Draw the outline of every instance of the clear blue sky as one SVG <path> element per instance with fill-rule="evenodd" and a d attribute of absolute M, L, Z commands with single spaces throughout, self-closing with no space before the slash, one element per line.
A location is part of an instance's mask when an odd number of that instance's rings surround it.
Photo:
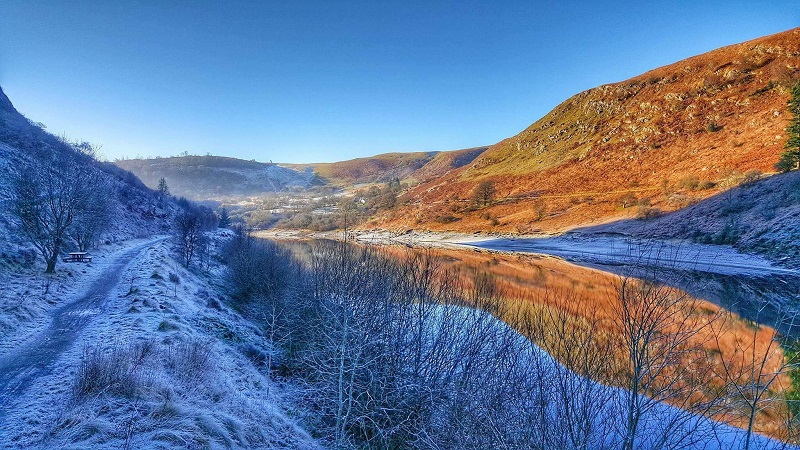
<path fill-rule="evenodd" d="M 800 1 L 631 1 L 600 5 L 593 2 L 557 1 L 290 1 L 214 2 L 192 1 L 57 1 L 1 0 L 0 5 L 0 84 L 20 111 L 33 120 L 45 123 L 51 132 L 101 144 L 107 158 L 204 153 L 278 162 L 311 162 L 339 160 L 391 151 L 444 150 L 491 144 L 519 132 L 569 96 L 600 84 L 618 81 L 689 56 L 800 25 Z"/>

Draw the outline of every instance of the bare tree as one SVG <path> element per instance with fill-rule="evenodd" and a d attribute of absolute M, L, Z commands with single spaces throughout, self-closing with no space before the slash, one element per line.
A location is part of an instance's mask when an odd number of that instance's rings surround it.
<path fill-rule="evenodd" d="M 32 164 L 22 169 L 13 181 L 11 200 L 11 212 L 17 220 L 20 230 L 36 248 L 45 260 L 47 273 L 54 272 L 60 253 L 77 218 L 83 215 L 93 195 L 93 186 L 89 183 L 91 176 L 91 169 L 66 161 L 55 161 L 49 165 Z"/>
<path fill-rule="evenodd" d="M 175 216 L 174 227 L 174 234 L 177 251 L 185 267 L 189 268 L 191 263 L 197 255 L 198 250 L 202 248 L 205 237 L 203 231 L 203 216 L 200 211 L 194 208 L 185 208 Z"/>
<path fill-rule="evenodd" d="M 621 412 L 624 416 L 621 449 L 628 450 L 639 448 L 641 440 L 646 440 L 649 448 L 682 448 L 702 437 L 697 434 L 695 416 L 707 414 L 713 410 L 713 402 L 697 402 L 692 394 L 703 389 L 710 374 L 700 333 L 713 321 L 705 312 L 700 301 L 692 298 L 681 290 L 653 281 L 622 277 L 616 287 L 616 300 L 613 313 L 614 321 L 620 335 L 618 352 L 624 356 L 617 383 L 627 389 L 621 400 Z M 678 407 L 671 416 L 649 414 L 665 403 Z M 642 435 L 643 428 L 648 434 Z"/>
<path fill-rule="evenodd" d="M 731 348 L 730 352 L 725 359 L 721 357 L 714 366 L 727 391 L 725 414 L 736 421 L 735 426 L 742 426 L 741 418 L 744 422 L 745 436 L 743 450 L 750 450 L 759 418 L 765 415 L 785 414 L 786 435 L 783 439 L 791 440 L 792 429 L 795 425 L 794 412 L 798 409 L 783 394 L 792 388 L 784 383 L 791 371 L 800 366 L 800 359 L 791 339 L 781 337 L 778 330 L 790 330 L 799 325 L 797 312 L 788 310 L 776 315 L 772 330 L 752 323 L 748 330 L 738 330 L 735 334 L 731 333 L 731 328 L 737 321 L 733 313 L 727 311 L 721 320 L 712 324 L 714 338 L 718 348 Z"/>
<path fill-rule="evenodd" d="M 79 251 L 88 251 L 91 246 L 99 239 L 101 235 L 108 227 L 111 222 L 111 202 L 105 194 L 106 190 L 104 181 L 98 176 L 88 178 L 85 182 L 90 184 L 93 188 L 90 192 L 81 214 L 77 216 L 70 232 L 70 236 L 78 247 Z"/>
<path fill-rule="evenodd" d="M 607 406 L 614 401 L 614 392 L 601 383 L 610 381 L 614 361 L 613 348 L 609 345 L 606 320 L 594 304 L 588 305 L 579 316 L 572 312 L 572 305 L 584 303 L 572 292 L 547 290 L 540 296 L 522 303 L 508 320 L 524 335 L 536 342 L 552 356 L 558 363 L 543 357 L 536 360 L 536 371 L 540 380 L 535 401 L 541 406 L 532 410 L 528 406 L 528 421 L 532 422 L 530 429 L 535 429 L 540 435 L 532 441 L 541 441 L 541 448 L 586 449 L 590 448 L 597 449 L 604 448 L 613 432 L 610 420 L 596 420 L 608 412 Z"/>

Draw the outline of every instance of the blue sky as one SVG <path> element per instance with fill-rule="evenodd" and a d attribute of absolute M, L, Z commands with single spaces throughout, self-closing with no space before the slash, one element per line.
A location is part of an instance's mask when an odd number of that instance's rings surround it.
<path fill-rule="evenodd" d="M 275 162 L 310 162 L 333 161 L 394 151 L 448 150 L 490 144 L 516 134 L 570 96 L 600 84 L 619 81 L 696 54 L 800 25 L 800 1 L 637 1 L 608 3 L 557 1 L 310 1 L 260 2 L 146 1 L 112 2 L 3 0 L 0 4 L 0 84 L 23 115 L 46 124 L 50 132 L 101 144 L 107 158 L 206 153 Z"/>

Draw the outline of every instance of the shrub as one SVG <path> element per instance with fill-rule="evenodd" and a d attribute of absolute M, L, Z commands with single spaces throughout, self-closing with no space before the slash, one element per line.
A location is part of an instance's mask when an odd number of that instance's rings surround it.
<path fill-rule="evenodd" d="M 153 346 L 151 342 L 132 345 L 113 344 L 110 348 L 94 347 L 85 347 L 73 389 L 74 395 L 79 401 L 93 395 L 97 396 L 105 394 L 131 398 L 137 393 L 143 383 L 142 372 L 143 365 L 153 351 Z"/>
<path fill-rule="evenodd" d="M 732 245 L 737 243 L 740 237 L 740 232 L 738 226 L 729 222 L 719 233 L 714 236 L 713 241 L 714 244 L 723 245 Z"/>
<path fill-rule="evenodd" d="M 186 380 L 201 380 L 206 378 L 212 367 L 212 352 L 210 343 L 194 340 L 177 343 L 168 346 L 166 350 L 166 361 L 167 367 L 180 377 Z"/>
<path fill-rule="evenodd" d="M 698 187 L 699 190 L 707 190 L 715 187 L 716 183 L 712 181 L 708 180 L 701 182 Z"/>
<path fill-rule="evenodd" d="M 680 188 L 693 191 L 698 189 L 700 182 L 698 177 L 694 175 L 690 175 L 679 180 L 678 185 Z"/>
<path fill-rule="evenodd" d="M 691 195 L 681 194 L 672 194 L 668 200 L 670 204 L 679 208 L 684 208 L 693 205 L 697 203 L 697 199 Z"/>
<path fill-rule="evenodd" d="M 455 222 L 461 219 L 452 215 L 444 215 L 442 216 L 435 217 L 437 222 L 445 224 Z"/>
<path fill-rule="evenodd" d="M 534 215 L 534 221 L 539 221 L 543 220 L 547 213 L 547 207 L 546 203 L 542 200 L 536 200 L 533 205 Z"/>
<path fill-rule="evenodd" d="M 631 193 L 627 193 L 618 198 L 618 200 L 621 204 L 622 208 L 626 208 L 634 205 L 638 203 L 638 199 L 635 195 Z"/>
<path fill-rule="evenodd" d="M 658 217 L 663 213 L 660 209 L 652 207 L 648 205 L 641 205 L 641 204 L 637 207 L 636 218 L 641 219 L 650 219 Z"/>

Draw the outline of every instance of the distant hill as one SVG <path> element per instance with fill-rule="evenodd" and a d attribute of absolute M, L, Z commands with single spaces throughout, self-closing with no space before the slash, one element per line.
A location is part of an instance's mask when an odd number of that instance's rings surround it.
<path fill-rule="evenodd" d="M 163 158 L 118 160 L 114 163 L 139 177 L 148 186 L 155 189 L 162 177 L 166 180 L 172 194 L 195 200 L 220 200 L 325 186 L 341 188 L 370 183 L 384 183 L 396 178 L 402 181 L 421 182 L 442 176 L 473 161 L 487 146 L 461 150 L 437 152 L 391 153 L 333 163 L 281 164 L 264 163 L 219 156 L 184 156 Z"/>
<path fill-rule="evenodd" d="M 303 170 L 312 170 L 322 178 L 333 185 L 342 186 L 350 186 L 359 184 L 387 182 L 393 179 L 412 181 L 427 181 L 444 175 L 451 170 L 459 168 L 471 162 L 489 147 L 478 147 L 462 150 L 430 152 L 394 153 L 381 154 L 374 156 L 330 163 L 289 164 L 285 166 Z"/>
<path fill-rule="evenodd" d="M 436 154 L 424 165 L 410 174 L 407 178 L 414 181 L 423 182 L 435 179 L 446 175 L 453 170 L 463 167 L 471 163 L 482 153 L 488 149 L 488 147 L 478 147 L 474 148 L 442 152 Z"/>
<path fill-rule="evenodd" d="M 380 217 L 367 226 L 395 228 L 424 228 L 436 230 L 529 232 L 562 230 L 637 216 L 645 210 L 673 211 L 720 192 L 744 180 L 748 171 L 771 172 L 786 142 L 785 128 L 790 117 L 786 105 L 790 87 L 800 79 L 800 28 L 726 47 L 663 67 L 622 82 L 600 86 L 573 96 L 517 135 L 493 145 L 467 165 L 415 187 L 401 199 L 404 206 Z M 496 195 L 492 206 L 475 209 L 469 200 L 474 189 L 482 181 L 494 182 Z"/>
<path fill-rule="evenodd" d="M 301 170 L 312 170 L 328 183 L 342 187 L 366 183 L 385 182 L 395 178 L 405 179 L 415 171 L 423 167 L 435 157 L 438 152 L 414 152 L 412 153 L 390 153 L 332 163 L 295 164 L 286 166 Z"/>
<path fill-rule="evenodd" d="M 449 170 L 460 167 L 470 162 L 487 147 L 452 151 L 434 152 L 389 153 L 343 161 L 330 163 L 290 164 L 286 166 L 302 170 L 312 170 L 328 183 L 342 187 L 362 184 L 387 182 L 393 179 L 416 181 L 428 180 L 443 175 Z"/>
<path fill-rule="evenodd" d="M 321 180 L 310 170 L 298 170 L 269 163 L 242 160 L 234 158 L 217 156 L 184 156 L 164 158 L 119 160 L 115 162 L 118 166 L 135 174 L 149 187 L 156 188 L 161 177 L 165 178 L 171 193 L 177 196 L 182 196 L 193 200 L 222 199 L 234 197 L 251 196 L 294 189 L 305 189 L 323 184 Z"/>

